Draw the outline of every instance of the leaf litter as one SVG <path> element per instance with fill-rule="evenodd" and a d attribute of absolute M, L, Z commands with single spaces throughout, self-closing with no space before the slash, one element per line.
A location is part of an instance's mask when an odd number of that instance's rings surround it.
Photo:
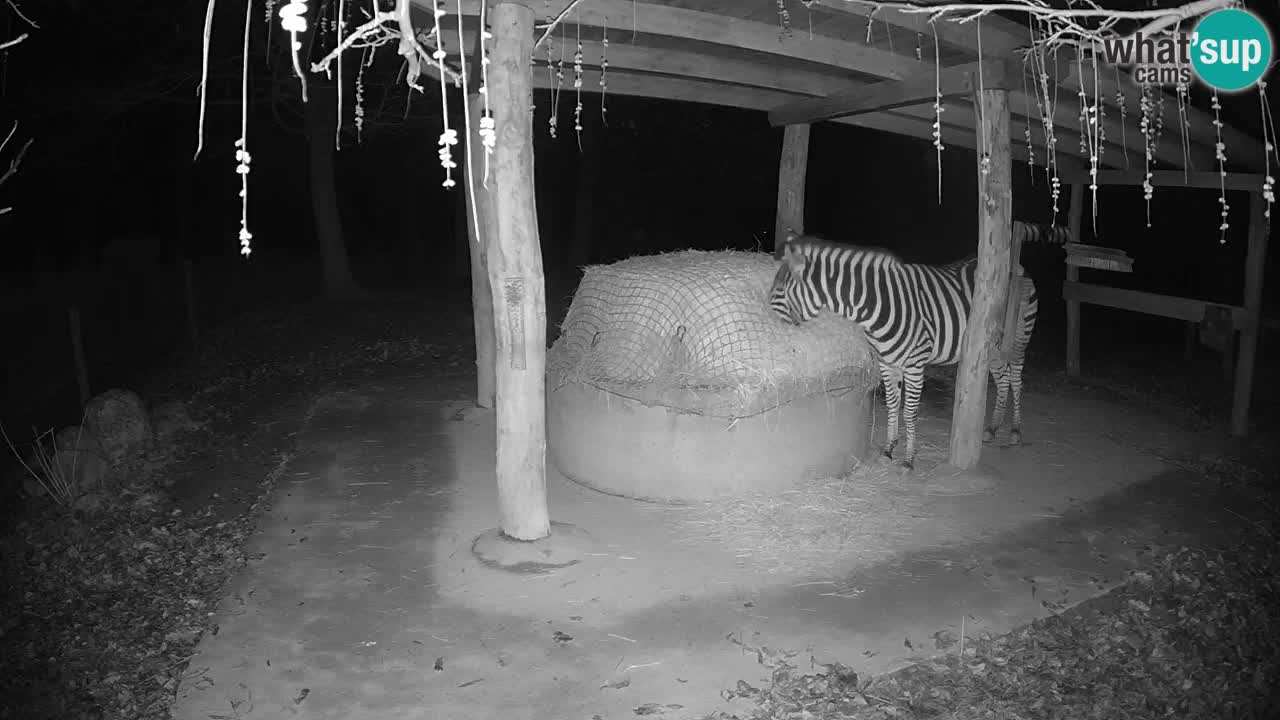
<path fill-rule="evenodd" d="M 202 668 L 189 666 L 201 636 L 218 633 L 214 611 L 230 580 L 251 559 L 243 549 L 287 455 L 245 451 L 254 434 L 245 432 L 248 408 L 268 396 L 314 393 L 327 382 L 354 374 L 386 370 L 388 365 L 419 365 L 450 373 L 470 365 L 465 337 L 470 325 L 469 315 L 454 323 L 452 313 L 424 321 L 419 300 L 341 310 L 316 302 L 266 309 L 209 333 L 196 350 L 184 349 L 143 380 L 143 396 L 166 394 L 184 398 L 193 414 L 213 421 L 202 431 L 183 435 L 161 453 L 166 459 L 130 476 L 90 510 L 62 509 L 41 498 L 6 506 L 0 542 L 0 719 L 168 720 L 180 681 L 198 682 Z M 196 478 L 258 472 L 246 499 L 220 488 L 198 511 L 182 511 L 171 493 L 181 487 L 184 471 Z M 293 698 L 296 705 L 305 705 L 309 689 Z"/>
<path fill-rule="evenodd" d="M 786 655 L 758 651 L 758 661 L 773 670 L 767 687 L 755 687 L 743 681 L 721 693 L 725 700 L 744 699 L 755 706 L 741 715 L 722 711 L 703 716 L 702 720 L 934 720 L 1057 719 L 1280 718 L 1280 570 L 1275 539 L 1280 526 L 1274 490 L 1261 472 L 1217 459 L 1197 468 L 1204 476 L 1252 493 L 1258 506 L 1268 509 L 1267 520 L 1242 523 L 1235 543 L 1218 548 L 1182 548 L 1155 559 L 1151 568 L 1133 573 L 1128 582 L 1101 596 L 1002 635 L 970 638 L 956 651 L 880 676 L 863 676 L 843 664 L 830 664 L 819 673 L 803 674 Z M 949 637 L 937 647 L 955 648 Z"/>
<path fill-rule="evenodd" d="M 1002 636 L 965 639 L 961 655 L 956 644 L 936 637 L 934 645 L 951 653 L 873 678 L 834 662 L 816 673 L 801 674 L 791 653 L 759 648 L 756 658 L 773 671 L 767 688 L 740 681 L 721 696 L 754 704 L 746 714 L 712 713 L 703 720 L 889 719 L 985 720 L 989 718 L 1265 718 L 1280 714 L 1280 565 L 1276 558 L 1275 492 L 1257 469 L 1218 459 L 1193 469 L 1258 494 L 1259 505 L 1273 510 L 1265 521 L 1242 521 L 1239 543 L 1223 548 L 1186 548 L 1167 554 L 1111 592 Z M 34 504 L 12 518 L 0 537 L 0 718 L 167 719 L 179 682 L 199 678 L 200 667 L 188 667 L 200 636 L 219 632 L 212 612 L 228 581 L 248 560 L 243 543 L 257 521 L 257 502 L 227 518 L 212 507 L 184 514 L 163 497 L 173 478 L 137 481 L 89 513 Z M 450 370 L 468 366 L 469 316 L 457 328 L 424 328 L 418 307 L 405 303 L 403 313 L 379 308 L 379 323 L 354 312 L 345 328 L 335 332 L 332 312 L 320 303 L 260 312 L 246 322 L 224 328 L 156 381 L 203 406 L 204 415 L 234 426 L 238 413 L 269 384 L 287 379 L 314 389 L 323 381 L 392 364 L 427 362 Z M 240 435 L 194 438 L 220 468 L 239 459 Z M 635 715 L 679 715 L 679 705 L 648 703 L 634 708 Z M 273 476 L 258 486 L 258 498 L 267 497 Z"/>

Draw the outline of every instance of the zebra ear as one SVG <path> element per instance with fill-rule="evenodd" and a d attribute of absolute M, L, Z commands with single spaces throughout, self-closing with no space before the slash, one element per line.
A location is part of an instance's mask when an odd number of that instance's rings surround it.
<path fill-rule="evenodd" d="M 806 259 L 803 254 L 793 242 L 795 235 L 789 235 L 788 241 L 783 248 L 782 261 L 787 264 L 792 274 L 799 274 L 803 273 L 806 263 Z"/>
<path fill-rule="evenodd" d="M 783 260 L 787 249 L 797 241 L 800 237 L 792 228 L 788 227 L 780 242 L 776 242 L 773 253 L 775 260 Z"/>

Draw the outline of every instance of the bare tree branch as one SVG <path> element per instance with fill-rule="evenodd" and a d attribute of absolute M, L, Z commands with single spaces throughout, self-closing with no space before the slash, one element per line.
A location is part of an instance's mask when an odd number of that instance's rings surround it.
<path fill-rule="evenodd" d="M 5 50 L 21 43 L 29 38 L 29 33 L 22 33 L 22 34 L 8 41 L 0 42 L 0 50 Z"/>
<path fill-rule="evenodd" d="M 2 175 L 0 175 L 0 188 L 16 174 L 28 149 L 34 141 L 34 138 L 29 138 L 11 161 L 8 170 Z M 3 142 L 0 142 L 0 151 L 1 153 L 11 140 L 17 129 L 19 123 L 15 122 Z M 6 214 L 12 210 L 12 206 L 0 207 L 0 215 Z"/>
<path fill-rule="evenodd" d="M 40 26 L 25 15 L 16 4 L 13 0 L 6 0 L 6 2 L 16 15 L 34 29 L 39 30 Z"/>

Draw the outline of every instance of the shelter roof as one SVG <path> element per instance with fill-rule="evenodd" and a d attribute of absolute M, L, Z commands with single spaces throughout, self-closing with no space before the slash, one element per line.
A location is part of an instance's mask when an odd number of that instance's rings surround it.
<path fill-rule="evenodd" d="M 1036 73 L 1023 57 L 1033 38 L 1029 26 L 994 14 L 977 21 L 930 20 L 925 16 L 840 0 L 780 3 L 776 0 L 581 0 L 535 51 L 534 87 L 546 89 L 556 84 L 555 73 L 546 66 L 563 62 L 562 89 L 572 91 L 574 51 L 581 40 L 585 92 L 599 92 L 601 61 L 607 57 L 607 92 L 615 94 L 707 103 L 769 112 L 773 124 L 829 120 L 933 141 L 933 89 L 940 84 L 946 97 L 940 125 L 944 145 L 976 147 L 972 85 L 987 80 L 1009 86 L 1014 160 L 1027 162 L 1026 135 L 1030 131 L 1039 165 L 1044 163 L 1044 122 L 1037 102 Z M 1085 90 L 1085 106 L 1099 102 L 1104 138 L 1099 167 L 1136 173 L 1139 183 L 1145 164 L 1140 102 L 1143 89 L 1126 73 L 1102 64 L 1095 75 L 1090 63 L 1080 66 L 1069 48 L 1049 60 L 1055 147 L 1061 168 L 1087 168 L 1090 154 L 1081 149 L 1081 85 Z M 1180 105 L 1172 89 L 1160 89 L 1154 98 L 1160 130 L 1153 167 L 1168 171 L 1218 171 L 1214 150 L 1219 136 L 1210 111 Z M 1225 124 L 1220 133 L 1227 148 L 1228 170 L 1252 172 L 1262 170 L 1262 142 Z M 533 0 L 539 34 L 572 3 L 568 0 Z M 473 48 L 481 0 L 461 1 L 468 53 Z M 455 34 L 445 33 L 448 54 L 457 55 L 455 3 L 444 2 Z"/>

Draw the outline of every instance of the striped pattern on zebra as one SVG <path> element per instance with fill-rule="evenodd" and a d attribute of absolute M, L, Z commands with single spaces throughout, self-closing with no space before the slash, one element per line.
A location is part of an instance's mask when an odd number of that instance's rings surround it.
<path fill-rule="evenodd" d="M 926 366 L 956 364 L 959 357 L 973 296 L 977 256 L 940 266 L 906 263 L 887 250 L 831 243 L 813 236 L 788 235 L 781 262 L 770 291 L 770 308 L 785 321 L 797 324 L 812 319 L 825 307 L 860 324 L 878 358 L 888 414 L 888 435 L 883 455 L 891 459 L 898 442 L 900 408 L 907 435 L 904 466 L 912 468 L 916 454 L 916 420 Z M 991 349 L 989 368 L 997 389 L 996 403 L 983 440 L 990 442 L 1002 426 L 1010 393 L 1013 407 L 1010 443 L 1021 443 L 1021 401 L 1024 355 L 1037 318 L 1038 302 L 1035 284 L 1020 268 L 1017 292 L 1021 318 L 1009 358 L 1003 357 L 998 346 Z M 1024 242 L 1060 244 L 1068 238 L 1064 228 L 1015 223 L 1015 237 Z"/>

